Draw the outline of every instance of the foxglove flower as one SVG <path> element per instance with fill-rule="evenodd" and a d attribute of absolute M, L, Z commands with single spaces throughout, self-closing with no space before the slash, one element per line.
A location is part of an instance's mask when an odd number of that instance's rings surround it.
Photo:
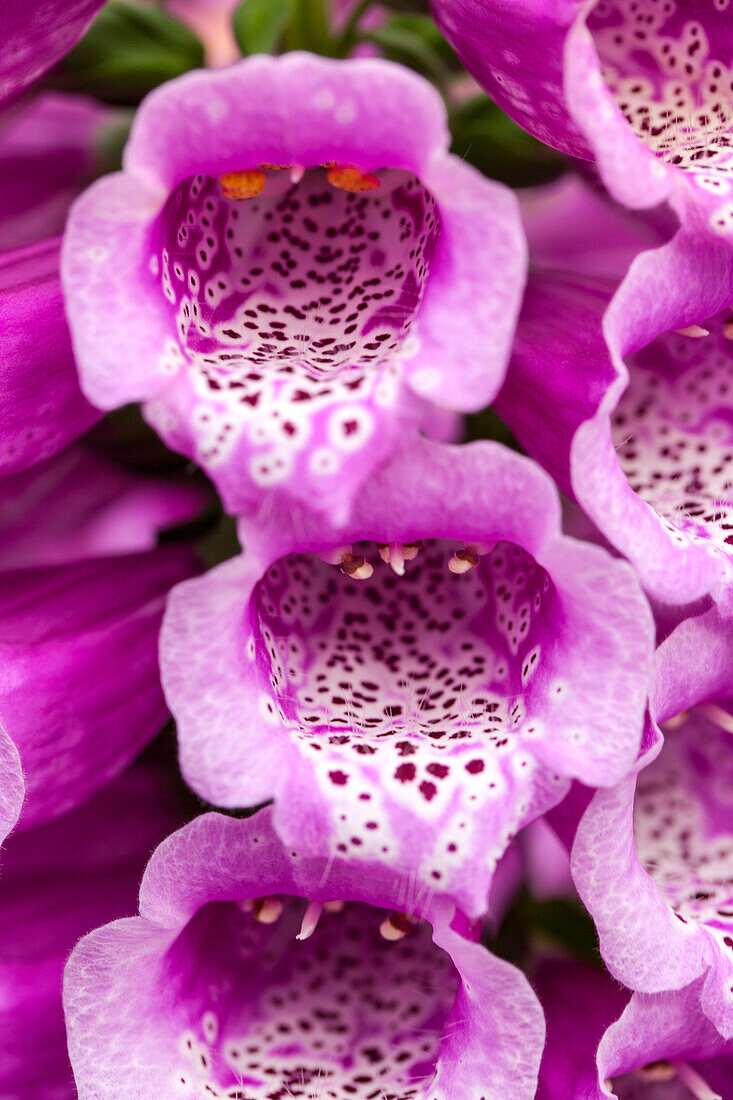
<path fill-rule="evenodd" d="M 157 638 L 167 590 L 199 569 L 193 551 L 182 544 L 156 548 L 158 529 L 194 515 L 201 503 L 200 490 L 171 483 L 145 483 L 141 476 L 129 474 L 79 444 L 30 469 L 0 480 L 0 721 L 20 757 L 27 787 L 21 825 L 27 827 L 63 814 L 120 772 L 156 734 L 167 717 L 157 666 Z M 10 749 L 3 755 L 0 801 L 7 798 L 15 805 L 14 757 Z"/>
<path fill-rule="evenodd" d="M 350 860 L 313 860 L 282 845 L 272 827 L 269 808 L 244 821 L 212 813 L 199 817 L 163 843 L 152 857 L 141 886 L 140 917 L 114 923 L 87 936 L 75 950 L 65 971 L 64 996 L 70 1055 L 81 1100 L 113 1100 L 123 1088 L 138 1100 L 172 1097 L 231 1100 L 278 1100 L 293 1097 L 392 1097 L 396 1100 L 496 1100 L 508 1096 L 532 1100 L 545 1030 L 539 1006 L 523 974 L 470 939 L 470 928 L 444 895 L 416 891 L 410 876 L 374 864 L 367 875 Z"/>
<path fill-rule="evenodd" d="M 27 245 L 62 233 L 69 204 L 102 170 L 102 144 L 106 132 L 120 123 L 115 112 L 86 97 L 45 93 L 37 96 L 3 120 L 0 136 L 0 199 L 3 213 L 0 222 L 0 248 L 4 251 Z"/>
<path fill-rule="evenodd" d="M 8 101 L 37 79 L 68 52 L 82 35 L 98 10 L 103 6 L 104 0 L 25 0 L 22 4 L 4 3 L 0 12 L 0 41 L 4 42 L 0 61 L 0 103 Z"/>
<path fill-rule="evenodd" d="M 570 154 L 595 159 L 602 178 L 614 198 L 633 208 L 651 207 L 667 200 L 685 228 L 733 245 L 733 31 L 728 0 L 598 0 L 587 4 L 581 0 L 519 0 L 508 14 L 506 5 L 496 0 L 433 0 L 433 9 L 440 26 L 469 69 L 503 108 L 540 139 Z"/>
<path fill-rule="evenodd" d="M 0 724 L 0 845 L 16 823 L 20 815 L 25 790 L 20 759 L 17 748 L 2 726 Z"/>
<path fill-rule="evenodd" d="M 0 474 L 9 474 L 45 460 L 75 440 L 97 421 L 100 415 L 84 398 L 80 389 L 64 312 L 59 277 L 59 240 L 52 238 L 0 254 L 0 401 L 3 429 L 0 439 Z"/>
<path fill-rule="evenodd" d="M 547 1018 L 547 1040 L 541 1067 L 537 1100 L 604 1100 L 610 1096 L 623 1100 L 725 1100 L 733 1087 L 733 1043 L 724 1041 L 699 1009 L 699 981 L 668 995 L 633 994 L 632 998 L 604 973 L 568 959 L 542 961 L 534 982 Z"/>
<path fill-rule="evenodd" d="M 550 471 L 560 487 L 571 493 L 611 543 L 633 562 L 648 593 L 663 602 L 685 604 L 711 593 L 727 613 L 733 610 L 733 479 L 731 475 L 731 327 L 726 306 L 733 298 L 733 250 L 718 264 L 715 251 L 689 241 L 684 263 L 679 240 L 665 245 L 664 225 L 608 204 L 572 179 L 530 201 L 525 219 L 534 260 L 510 370 L 495 406 L 526 449 Z M 560 228 L 571 217 L 577 230 L 569 248 Z"/>
<path fill-rule="evenodd" d="M 632 989 L 646 993 L 664 993 L 700 980 L 700 1008 L 725 1039 L 733 1039 L 733 815 L 731 811 L 733 756 L 731 749 L 733 670 L 731 663 L 731 625 L 714 610 L 683 622 L 663 643 L 657 653 L 654 685 L 651 698 L 652 716 L 663 724 L 664 738 L 649 724 L 635 773 L 614 788 L 596 792 L 578 828 L 572 855 L 573 876 L 579 891 L 596 922 L 602 954 L 611 973 Z"/>
<path fill-rule="evenodd" d="M 419 428 L 432 404 L 477 411 L 493 397 L 502 381 L 524 277 L 524 247 L 513 195 L 449 153 L 445 111 L 435 90 L 414 74 L 381 60 L 335 61 L 294 52 L 279 58 L 254 57 L 224 70 L 193 72 L 154 91 L 140 107 L 124 157 L 124 171 L 96 182 L 72 208 L 65 239 L 62 268 L 67 310 L 84 392 L 103 409 L 136 400 L 169 445 L 197 459 L 215 479 L 230 512 L 250 510 L 275 488 L 343 520 L 355 493 L 376 467 Z"/>
<path fill-rule="evenodd" d="M 359 496 L 348 525 L 328 528 L 313 512 L 271 509 L 239 529 L 247 554 L 172 592 L 162 633 L 161 668 L 166 696 L 178 722 L 182 771 L 196 791 L 216 806 L 245 806 L 276 798 L 275 823 L 284 840 L 318 854 L 342 855 L 406 868 L 432 887 L 450 890 L 472 916 L 484 912 L 492 868 L 516 830 L 563 797 L 573 775 L 592 785 L 615 783 L 631 767 L 639 744 L 649 672 L 652 628 L 649 610 L 630 568 L 599 548 L 562 537 L 557 496 L 550 482 L 532 462 L 488 441 L 456 449 L 422 440 L 379 470 Z"/>
<path fill-rule="evenodd" d="M 0 883 L 0 1029 L 0 1094 L 10 1100 L 33 1097 L 39 1100 L 75 1100 L 76 1094 L 67 1053 L 61 994 L 64 963 L 77 939 L 101 923 L 134 914 L 141 875 L 152 848 L 186 820 L 186 811 L 161 764 L 139 764 L 79 808 L 55 822 L 15 835 L 4 845 Z"/>

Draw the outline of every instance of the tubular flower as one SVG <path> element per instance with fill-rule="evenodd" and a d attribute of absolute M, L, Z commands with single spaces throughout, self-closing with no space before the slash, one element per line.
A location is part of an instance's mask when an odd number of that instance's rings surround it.
<path fill-rule="evenodd" d="M 187 818 L 165 770 L 155 763 L 138 764 L 85 804 L 55 822 L 15 835 L 4 845 L 0 883 L 0 1025 L 3 1037 L 0 1046 L 0 1092 L 10 1100 L 31 1096 L 40 1100 L 75 1100 L 76 1092 L 68 1059 L 61 996 L 62 972 L 69 953 L 79 938 L 101 923 L 135 913 L 140 878 L 151 849 Z"/>
<path fill-rule="evenodd" d="M 26 794 L 21 823 L 26 828 L 67 812 L 120 772 L 158 732 L 167 716 L 157 668 L 157 638 L 168 588 L 199 570 L 192 549 L 182 546 L 156 547 L 158 528 L 194 515 L 202 499 L 198 489 L 143 481 L 78 445 L 33 468 L 0 480 L 0 722 L 12 744 L 0 752 L 0 805 L 7 799 L 7 813 L 0 812 L 0 828 L 19 808 L 18 752 L 25 779 Z"/>
<path fill-rule="evenodd" d="M 537 1100 L 602 1100 L 611 1096 L 623 1100 L 725 1100 L 733 1086 L 733 1043 L 724 1041 L 699 1008 L 700 981 L 666 995 L 633 994 L 630 998 L 608 975 L 569 959 L 543 961 L 534 980 L 547 1020 L 547 1040 L 541 1067 Z"/>
<path fill-rule="evenodd" d="M 730 664 L 731 626 L 713 610 L 701 617 L 685 620 L 658 649 L 651 703 L 653 716 L 662 723 L 663 739 L 650 724 L 635 773 L 613 789 L 596 792 L 579 826 L 572 853 L 573 876 L 580 893 L 596 922 L 603 956 L 611 972 L 632 989 L 649 994 L 677 990 L 699 979 L 701 1010 L 725 1039 L 733 1039 L 733 833 L 730 796 L 733 762 L 731 747 L 733 681 Z"/>
<path fill-rule="evenodd" d="M 199 817 L 163 843 L 153 855 L 140 888 L 140 916 L 100 928 L 78 944 L 66 968 L 64 996 L 70 1055 L 81 1100 L 117 1098 L 122 1080 L 129 1095 L 144 1100 L 178 1096 L 192 1100 L 284 1100 L 291 1097 L 391 1097 L 395 1100 L 499 1100 L 510 1093 L 521 1100 L 533 1098 L 544 1033 L 541 1010 L 523 974 L 472 941 L 470 927 L 444 896 L 415 890 L 411 877 L 373 865 L 368 876 L 349 860 L 311 860 L 277 840 L 268 808 L 243 821 L 212 813 Z"/>
<path fill-rule="evenodd" d="M 609 205 L 578 182 L 569 179 L 532 200 L 526 208 L 526 224 L 534 259 L 511 367 L 495 406 L 529 452 L 549 469 L 561 487 L 572 493 L 600 530 L 635 566 L 647 591 L 661 601 L 683 605 L 711 593 L 726 613 L 733 611 L 733 496 L 731 416 L 733 387 L 730 313 L 725 304 L 733 299 L 733 249 L 726 255 L 690 237 L 665 243 L 664 225 Z M 571 249 L 564 249 L 556 226 L 572 215 L 578 233 Z M 646 250 L 655 240 L 661 247 Z"/>
<path fill-rule="evenodd" d="M 276 487 L 342 519 L 369 473 L 418 429 L 434 404 L 464 411 L 480 409 L 496 394 L 503 377 L 524 277 L 524 246 L 514 196 L 447 152 L 448 136 L 442 103 L 430 84 L 381 59 L 338 62 L 293 52 L 280 58 L 255 57 L 223 70 L 193 72 L 151 93 L 138 113 L 124 157 L 124 171 L 96 182 L 73 206 L 65 238 L 62 268 L 67 308 L 83 389 L 93 403 L 105 409 L 140 399 L 147 418 L 171 446 L 197 459 L 215 479 L 230 512 L 248 511 Z"/>
<path fill-rule="evenodd" d="M 182 771 L 198 793 L 216 805 L 243 806 L 276 797 L 275 824 L 286 843 L 302 843 L 313 853 L 379 861 L 410 870 L 431 887 L 450 890 L 471 916 L 483 913 L 493 866 L 519 827 L 563 798 L 573 775 L 592 785 L 614 783 L 633 764 L 641 733 L 652 642 L 651 615 L 631 570 L 599 548 L 561 536 L 557 495 L 536 465 L 493 443 L 453 448 L 421 440 L 373 475 L 346 526 L 328 528 L 312 513 L 273 509 L 239 530 L 248 553 L 173 591 L 162 630 L 161 668 L 166 695 L 178 722 Z"/>
<path fill-rule="evenodd" d="M 728 0 L 535 0 L 519 0 L 508 15 L 506 4 L 492 0 L 432 0 L 436 19 L 466 64 L 496 101 L 526 128 L 546 142 L 573 155 L 594 159 L 610 193 L 623 204 L 640 209 L 668 200 L 684 226 L 733 244 L 733 28 Z"/>
<path fill-rule="evenodd" d="M 0 40 L 4 43 L 0 61 L 0 103 L 8 101 L 41 76 L 76 44 L 99 9 L 103 6 L 104 0 L 24 0 L 23 4 L 4 3 L 0 12 Z"/>

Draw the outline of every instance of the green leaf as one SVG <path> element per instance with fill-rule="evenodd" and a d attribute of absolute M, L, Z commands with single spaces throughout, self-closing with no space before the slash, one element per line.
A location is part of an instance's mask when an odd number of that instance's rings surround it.
<path fill-rule="evenodd" d="M 488 176 L 515 187 L 530 186 L 548 182 L 561 174 L 565 165 L 561 155 L 536 140 L 518 126 L 487 97 L 480 95 L 453 107 L 450 120 L 453 139 L 452 151 L 476 167 Z"/>
<path fill-rule="evenodd" d="M 50 83 L 59 90 L 89 95 L 109 103 L 134 107 L 154 87 L 204 63 L 203 45 L 190 30 L 155 5 L 138 6 L 121 0 L 109 0 L 82 40 L 67 55 L 51 76 Z"/>
<path fill-rule="evenodd" d="M 291 16 L 285 29 L 284 40 L 285 48 L 289 50 L 307 50 L 314 53 L 331 56 L 336 46 L 330 32 L 329 9 L 327 0 L 290 0 Z"/>
<path fill-rule="evenodd" d="M 270 53 L 274 52 L 282 36 L 291 13 L 291 0 L 245 0 L 234 10 L 232 24 L 235 37 L 244 56 L 258 53 Z"/>
<path fill-rule="evenodd" d="M 423 74 L 445 91 L 449 73 L 449 66 L 441 47 L 444 42 L 429 18 L 417 15 L 395 15 L 383 24 L 368 31 L 359 33 L 358 40 L 374 42 L 385 57 L 405 65 Z"/>

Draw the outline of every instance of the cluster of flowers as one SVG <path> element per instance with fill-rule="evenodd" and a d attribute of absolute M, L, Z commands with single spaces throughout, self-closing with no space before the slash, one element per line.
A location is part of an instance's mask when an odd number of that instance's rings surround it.
<path fill-rule="evenodd" d="M 0 1094 L 13 1100 L 533 1100 L 712 1100 L 733 1097 L 733 7 L 719 0 L 433 0 L 434 19 L 468 70 L 513 119 L 576 161 L 557 183 L 517 195 L 452 154 L 443 100 L 426 79 L 378 56 L 341 61 L 295 51 L 192 72 L 155 89 L 138 108 L 120 171 L 103 176 L 93 153 L 112 113 L 99 105 L 53 94 L 16 98 L 78 40 L 101 0 L 29 0 L 1 11 L 0 258 L 0 475 L 0 836 L 7 837 L 0 866 Z M 606 970 L 548 956 L 528 975 L 481 942 L 486 915 L 501 916 L 512 894 L 517 834 L 543 818 L 568 850 L 574 886 L 594 921 Z M 236 523 L 243 552 L 204 573 L 189 536 L 160 540 L 161 529 L 187 530 L 208 501 L 203 468 Z M 102 413 L 135 403 L 173 455 L 156 477 L 137 469 Z M 176 721 L 181 775 L 210 811 L 191 810 L 160 750 L 133 762 L 164 724 L 168 706 Z M 464 416 L 492 405 L 526 454 L 487 438 L 458 444 Z"/>

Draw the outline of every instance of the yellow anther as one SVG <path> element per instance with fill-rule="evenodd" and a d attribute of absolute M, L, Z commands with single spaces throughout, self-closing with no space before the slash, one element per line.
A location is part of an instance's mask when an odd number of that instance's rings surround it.
<path fill-rule="evenodd" d="M 390 942 L 396 942 L 402 939 L 410 933 L 415 922 L 413 918 L 409 915 L 397 912 L 394 912 L 381 923 L 379 930 L 381 936 L 386 940 Z"/>
<path fill-rule="evenodd" d="M 330 913 L 340 913 L 344 909 L 346 902 L 343 900 L 331 900 L 333 901 L 323 902 L 323 910 Z"/>
<path fill-rule="evenodd" d="M 664 1060 L 651 1063 L 641 1068 L 636 1071 L 638 1077 L 647 1082 L 662 1082 L 672 1080 L 676 1077 L 676 1071 L 670 1062 Z"/>
<path fill-rule="evenodd" d="M 328 170 L 327 177 L 328 182 L 335 188 L 349 192 L 359 192 L 376 190 L 380 185 L 380 181 L 376 176 L 370 173 L 365 173 L 357 167 L 352 165 L 336 165 Z"/>
<path fill-rule="evenodd" d="M 292 166 L 289 164 L 281 164 L 269 163 L 265 162 L 259 164 L 259 168 L 269 170 L 285 170 L 290 168 Z"/>
<path fill-rule="evenodd" d="M 733 340 L 733 314 L 731 314 L 726 320 L 723 325 L 723 336 L 729 340 Z"/>
<path fill-rule="evenodd" d="M 244 171 L 235 171 L 226 173 L 220 177 L 223 197 L 238 200 L 253 198 L 263 192 L 266 182 L 266 177 L 263 171 L 259 169 L 252 169 Z"/>
<path fill-rule="evenodd" d="M 479 555 L 473 546 L 467 546 L 465 549 L 457 550 L 449 560 L 448 567 L 451 572 L 456 575 L 460 575 L 467 572 L 478 565 Z"/>
<path fill-rule="evenodd" d="M 266 925 L 274 924 L 281 916 L 283 909 L 283 903 L 278 897 L 264 897 L 257 899 L 245 899 L 239 903 L 239 907 L 245 912 L 251 913 L 255 920 Z"/>
<path fill-rule="evenodd" d="M 345 553 L 340 564 L 341 572 L 353 579 L 362 580 L 367 580 L 373 575 L 373 566 L 362 556 L 355 556 L 350 553 Z"/>

